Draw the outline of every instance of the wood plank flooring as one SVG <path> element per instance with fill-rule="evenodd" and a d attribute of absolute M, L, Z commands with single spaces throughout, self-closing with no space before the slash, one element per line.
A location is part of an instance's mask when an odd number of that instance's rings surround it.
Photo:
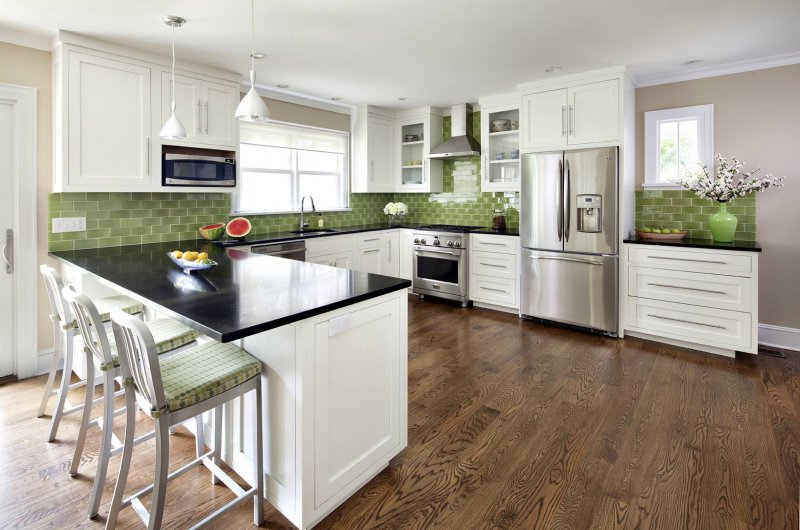
<path fill-rule="evenodd" d="M 733 360 L 636 339 L 618 340 L 525 321 L 511 315 L 409 297 L 409 446 L 392 464 L 316 527 L 320 529 L 481 529 L 485 528 L 556 529 L 705 529 L 798 529 L 798 500 L 800 492 L 800 354 L 789 354 L 787 359 L 742 355 Z M 71 479 L 68 474 L 78 416 L 65 418 L 56 443 L 44 442 L 49 418 L 34 418 L 43 382 L 41 377 L 0 386 L 0 528 L 102 528 L 103 520 L 90 521 L 84 516 L 99 444 L 90 432 L 80 476 Z M 170 485 L 164 528 L 184 528 L 233 498 L 225 487 L 211 486 L 208 472 L 196 469 Z M 128 484 L 131 489 L 152 481 L 153 442 L 137 447 L 137 467 Z M 172 466 L 193 456 L 193 439 L 182 430 L 173 439 Z M 251 503 L 224 517 L 217 528 L 252 528 Z M 286 519 L 268 506 L 266 528 L 293 528 Z M 101 514 L 106 512 L 118 464 L 113 458 Z M 121 515 L 119 528 L 141 528 L 138 519 L 128 509 Z"/>

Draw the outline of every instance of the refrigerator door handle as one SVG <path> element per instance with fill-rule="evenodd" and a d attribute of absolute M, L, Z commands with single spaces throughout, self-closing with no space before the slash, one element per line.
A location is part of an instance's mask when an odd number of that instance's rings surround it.
<path fill-rule="evenodd" d="M 570 196 L 571 192 L 570 177 L 570 169 L 568 158 L 565 162 L 564 177 L 564 192 L 562 200 L 564 215 L 564 227 L 563 232 L 565 241 L 569 243 L 569 237 L 571 217 L 571 209 Z"/>
<path fill-rule="evenodd" d="M 564 180 L 563 161 L 559 159 L 559 175 L 558 198 L 557 223 L 557 227 L 558 241 L 561 242 L 563 237 L 563 219 L 564 215 L 563 206 L 563 194 Z"/>
<path fill-rule="evenodd" d="M 580 263 L 590 265 L 601 266 L 604 264 L 601 262 L 593 261 L 589 260 L 570 257 L 552 256 L 545 256 L 533 255 L 528 258 L 535 260 L 547 260 L 566 261 Z"/>

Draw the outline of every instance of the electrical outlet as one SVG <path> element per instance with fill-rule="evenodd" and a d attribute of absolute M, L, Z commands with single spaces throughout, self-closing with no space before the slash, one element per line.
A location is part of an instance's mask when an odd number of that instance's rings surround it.
<path fill-rule="evenodd" d="M 71 217 L 69 218 L 54 218 L 52 221 L 52 233 L 81 232 L 86 231 L 86 217 Z"/>
<path fill-rule="evenodd" d="M 338 317 L 332 318 L 329 321 L 329 338 L 340 334 L 346 331 L 350 328 L 351 324 L 351 314 L 346 314 Z"/>

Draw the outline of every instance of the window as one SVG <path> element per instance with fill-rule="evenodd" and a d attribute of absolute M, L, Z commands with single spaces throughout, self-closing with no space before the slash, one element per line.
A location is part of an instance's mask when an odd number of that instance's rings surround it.
<path fill-rule="evenodd" d="M 312 195 L 317 210 L 339 210 L 349 208 L 348 133 L 269 121 L 265 124 L 240 123 L 240 149 L 239 153 L 240 181 L 236 204 L 236 213 L 270 213 L 299 211 L 302 196 Z"/>
<path fill-rule="evenodd" d="M 679 187 L 670 180 L 688 173 L 699 170 L 698 162 L 713 169 L 713 104 L 645 112 L 645 187 L 659 187 L 664 188 Z"/>

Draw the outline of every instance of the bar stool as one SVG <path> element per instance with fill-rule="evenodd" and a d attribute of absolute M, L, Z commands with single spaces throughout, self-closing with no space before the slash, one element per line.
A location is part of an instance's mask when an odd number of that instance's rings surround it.
<path fill-rule="evenodd" d="M 161 528 L 168 481 L 201 464 L 211 471 L 214 485 L 221 480 L 237 497 L 193 527 L 199 527 L 213 522 L 228 510 L 253 496 L 254 503 L 254 522 L 258 527 L 264 520 L 263 500 L 264 494 L 262 435 L 261 362 L 231 343 L 210 342 L 159 360 L 153 337 L 144 322 L 115 309 L 111 314 L 113 332 L 118 348 L 127 409 L 122 461 L 105 529 L 115 528 L 120 509 L 130 504 L 149 529 Z M 257 485 L 245 491 L 220 468 L 222 429 L 222 405 L 251 391 L 255 391 L 256 405 L 254 475 Z M 212 409 L 214 418 L 214 448 L 191 462 L 169 473 L 169 428 Z M 135 424 L 135 402 L 154 420 L 156 444 L 155 483 L 122 500 L 132 455 Z M 149 513 L 139 498 L 152 492 L 151 509 Z"/>
<path fill-rule="evenodd" d="M 83 406 L 74 406 L 67 400 L 68 391 L 87 385 L 85 380 L 70 385 L 73 363 L 73 342 L 78 333 L 77 324 L 62 296 L 63 282 L 59 273 L 54 268 L 41 264 L 40 269 L 43 276 L 51 309 L 50 319 L 53 323 L 54 337 L 54 349 L 49 373 L 40 407 L 36 417 L 43 417 L 49 399 L 54 393 L 58 395 L 52 415 L 47 441 L 54 441 L 62 417 L 82 410 Z M 99 299 L 96 304 L 101 318 L 105 323 L 110 320 L 109 312 L 113 309 L 119 309 L 130 314 L 142 314 L 144 309 L 143 304 L 127 296 L 118 295 Z M 52 390 L 62 354 L 63 359 L 61 384 L 58 391 Z"/>
<path fill-rule="evenodd" d="M 107 468 L 110 457 L 122 452 L 122 444 L 113 433 L 113 422 L 116 415 L 123 413 L 125 409 L 114 410 L 114 403 L 116 395 L 114 383 L 120 378 L 119 359 L 116 348 L 116 343 L 106 330 L 99 310 L 87 296 L 78 293 L 70 286 L 62 288 L 62 294 L 77 322 L 78 328 L 85 344 L 84 351 L 86 355 L 87 381 L 94 381 L 95 363 L 103 375 L 103 412 L 101 417 L 91 421 L 92 397 L 91 387 L 87 387 L 80 429 L 70 470 L 71 476 L 77 474 L 89 426 L 98 426 L 102 432 L 98 463 L 89 504 L 89 518 L 97 517 L 106 480 Z M 153 336 L 156 354 L 160 354 L 180 349 L 196 342 L 200 334 L 182 323 L 171 319 L 163 318 L 143 323 Z M 133 440 L 135 445 L 153 437 L 153 432 Z"/>

